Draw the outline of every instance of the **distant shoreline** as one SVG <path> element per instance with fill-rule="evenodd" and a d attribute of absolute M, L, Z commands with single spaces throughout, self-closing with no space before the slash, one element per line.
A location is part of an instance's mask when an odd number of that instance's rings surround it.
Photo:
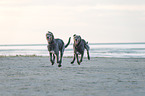
<path fill-rule="evenodd" d="M 90 43 L 89 41 L 89 44 L 96 45 L 109 45 L 107 44 L 111 45 L 115 45 L 114 44 L 116 45 L 117 44 L 121 45 L 119 44 L 145 44 L 145 42 L 128 42 L 114 43 Z M 47 43 L 45 44 L 0 44 L 0 46 L 42 46 L 47 45 Z M 72 45 L 74 43 L 69 44 Z"/>
<path fill-rule="evenodd" d="M 11 57 L 44 57 L 45 59 L 45 57 L 49 58 L 49 56 L 45 56 L 33 55 L 16 55 L 12 56 L 12 55 L 7 56 L 3 55 L 0 55 L 0 58 L 6 57 L 4 58 Z M 91 57 L 92 59 L 95 58 L 105 58 L 103 59 L 107 58 L 111 58 L 114 59 L 112 58 L 116 59 L 114 58 L 119 59 L 145 59 L 145 58 L 143 58 L 137 57 L 139 58 L 135 57 L 137 58 L 129 57 L 131 58 L 127 57 L 126 58 L 124 57 Z M 73 56 L 63 56 L 63 58 L 73 58 Z M 87 57 L 84 57 L 84 59 L 87 59 Z"/>
<path fill-rule="evenodd" d="M 96 57 L 96 58 L 100 57 L 111 58 L 145 58 L 145 43 L 141 42 L 137 42 L 139 43 L 89 43 L 90 49 L 90 56 L 92 57 Z M 0 57 L 14 57 L 18 56 L 25 57 L 34 57 L 38 56 L 40 57 L 44 56 L 48 57 L 49 55 L 48 49 L 47 48 L 47 44 L 17 44 L 15 45 L 0 45 Z M 67 58 L 68 57 L 72 57 L 74 53 L 73 52 L 73 46 L 71 43 L 65 50 L 65 52 L 63 56 Z M 85 51 L 84 57 L 87 57 L 86 53 Z"/>

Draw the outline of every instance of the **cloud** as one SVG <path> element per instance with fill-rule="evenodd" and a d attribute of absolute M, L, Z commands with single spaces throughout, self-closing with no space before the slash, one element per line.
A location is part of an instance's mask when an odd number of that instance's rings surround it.
<path fill-rule="evenodd" d="M 0 0 L 0 6 L 8 6 L 6 7 L 11 6 L 19 6 L 20 4 L 20 6 L 24 5 L 29 4 L 31 3 L 32 5 L 32 0 Z"/>
<path fill-rule="evenodd" d="M 121 10 L 126 11 L 144 11 L 145 10 L 145 6 L 144 5 L 140 6 L 134 5 L 98 5 L 100 6 L 95 6 L 94 9 L 98 9 L 111 10 L 116 10 L 123 11 Z"/>

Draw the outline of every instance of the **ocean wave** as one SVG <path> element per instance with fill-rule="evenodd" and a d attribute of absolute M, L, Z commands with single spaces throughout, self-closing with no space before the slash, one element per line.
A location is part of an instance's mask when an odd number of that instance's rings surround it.
<path fill-rule="evenodd" d="M 138 44 L 134 43 L 136 44 L 116 44 L 118 43 L 114 44 L 98 44 L 92 43 L 94 44 L 89 44 L 90 48 L 90 56 L 93 57 L 108 57 L 125 58 L 145 58 L 145 44 L 140 43 Z M 31 44 L 33 45 L 29 44 L 24 45 L 20 44 L 22 45 L 0 45 L 0 56 L 31 56 L 49 56 L 49 54 L 47 50 L 47 45 L 45 44 Z M 65 49 L 64 55 L 65 57 L 69 56 L 67 57 L 72 57 L 73 55 L 73 46 L 72 44 Z M 87 57 L 87 55 L 85 51 L 84 57 Z"/>

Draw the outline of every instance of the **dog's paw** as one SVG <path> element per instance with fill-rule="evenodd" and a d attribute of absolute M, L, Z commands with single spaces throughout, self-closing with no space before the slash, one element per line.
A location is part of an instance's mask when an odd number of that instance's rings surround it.
<path fill-rule="evenodd" d="M 72 60 L 71 64 L 75 63 L 73 62 Z"/>
<path fill-rule="evenodd" d="M 79 66 L 80 64 L 79 60 L 78 62 L 77 62 Z"/>
<path fill-rule="evenodd" d="M 90 60 L 90 57 L 88 57 L 88 60 Z"/>
<path fill-rule="evenodd" d="M 59 64 L 58 67 L 61 67 L 63 65 Z"/>
<path fill-rule="evenodd" d="M 54 65 L 54 62 L 52 62 L 52 65 Z"/>

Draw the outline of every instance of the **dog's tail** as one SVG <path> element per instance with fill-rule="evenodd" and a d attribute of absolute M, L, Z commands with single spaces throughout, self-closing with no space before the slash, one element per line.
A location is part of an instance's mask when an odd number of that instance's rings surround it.
<path fill-rule="evenodd" d="M 66 49 L 67 47 L 70 43 L 71 38 L 70 36 L 68 42 L 65 46 Z"/>

